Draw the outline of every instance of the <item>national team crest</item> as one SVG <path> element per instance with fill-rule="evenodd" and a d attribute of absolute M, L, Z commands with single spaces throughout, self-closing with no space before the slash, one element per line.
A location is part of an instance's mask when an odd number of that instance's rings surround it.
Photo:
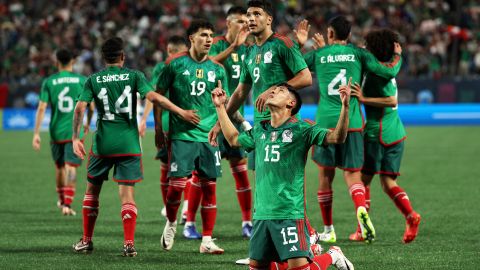
<path fill-rule="evenodd" d="M 210 71 L 207 73 L 208 81 L 211 82 L 215 82 L 215 80 L 216 76 L 214 71 Z"/>
<path fill-rule="evenodd" d="M 273 54 L 272 51 L 269 51 L 265 53 L 264 56 L 264 61 L 265 65 L 267 63 L 272 63 Z"/>
<path fill-rule="evenodd" d="M 232 60 L 235 62 L 238 62 L 239 60 L 238 54 L 236 53 L 232 53 L 231 56 L 232 56 Z"/>
<path fill-rule="evenodd" d="M 256 64 L 260 64 L 262 56 L 261 54 L 257 54 L 256 57 L 256 61 L 255 59 Z"/>
<path fill-rule="evenodd" d="M 196 77 L 201 79 L 202 78 L 204 77 L 204 73 L 203 69 L 196 69 Z"/>
<path fill-rule="evenodd" d="M 293 138 L 293 132 L 289 129 L 285 130 L 282 134 L 282 142 L 292 142 Z"/>
<path fill-rule="evenodd" d="M 278 135 L 277 131 L 273 131 L 271 134 L 270 139 L 271 142 L 275 142 L 277 139 Z"/>
<path fill-rule="evenodd" d="M 172 162 L 170 168 L 171 166 L 170 171 L 172 172 L 176 172 L 178 170 L 178 166 L 176 162 Z"/>

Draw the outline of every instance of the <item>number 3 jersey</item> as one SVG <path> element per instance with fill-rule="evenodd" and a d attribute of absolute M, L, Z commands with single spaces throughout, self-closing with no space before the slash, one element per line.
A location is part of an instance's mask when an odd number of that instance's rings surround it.
<path fill-rule="evenodd" d="M 222 65 L 209 59 L 202 62 L 197 62 L 191 58 L 188 52 L 184 52 L 172 56 L 166 61 L 165 66 L 161 71 L 158 78 L 157 88 L 168 92 L 170 101 L 182 109 L 189 110 L 196 110 L 200 118 L 200 122 L 197 126 L 182 120 L 178 115 L 170 114 L 170 125 L 169 135 L 171 139 L 199 142 L 208 142 L 208 133 L 215 124 L 217 120 L 216 110 L 211 98 L 211 93 L 217 86 L 219 80 L 221 81 L 223 89 L 228 93 L 228 82 L 225 71 Z"/>
<path fill-rule="evenodd" d="M 312 145 L 322 144 L 328 131 L 316 125 L 312 126 L 291 116 L 291 118 L 278 128 L 271 127 L 270 121 L 263 121 L 256 124 L 253 129 L 241 134 L 238 139 L 239 144 L 249 151 L 255 150 L 256 165 L 255 178 L 254 219 L 261 220 L 292 219 L 305 219 L 305 210 L 306 204 L 304 192 L 305 186 L 305 168 L 308 152 Z"/>
<path fill-rule="evenodd" d="M 75 101 L 82 91 L 85 80 L 84 76 L 68 71 L 61 71 L 52 75 L 44 80 L 40 92 L 40 100 L 51 105 L 51 115 L 49 127 L 50 136 L 53 143 L 62 143 L 71 141 L 72 135 L 72 128 L 73 112 L 75 105 Z M 81 138 L 83 135 L 83 126 L 82 128 Z"/>
<path fill-rule="evenodd" d="M 341 102 L 338 90 L 340 85 L 347 85 L 350 77 L 352 78 L 351 84 L 357 83 L 361 84 L 363 75 L 369 72 L 388 79 L 392 78 L 399 72 L 401 65 L 401 56 L 395 55 L 390 63 L 381 64 L 371 53 L 364 49 L 351 45 L 347 45 L 333 44 L 308 53 L 304 56 L 307 64 L 311 71 L 316 73 L 318 80 L 320 95 L 319 105 L 317 111 L 316 120 L 323 128 L 335 128 L 341 111 Z M 363 117 L 357 97 L 352 97 L 350 101 L 349 124 L 349 131 L 362 131 L 364 124 Z"/>
<path fill-rule="evenodd" d="M 98 112 L 97 121 L 97 130 L 93 138 L 92 151 L 94 155 L 105 157 L 116 156 L 141 155 L 141 148 L 139 138 L 136 116 L 137 92 L 143 99 L 148 92 L 153 90 L 143 74 L 138 71 L 114 66 L 110 66 L 97 73 L 90 76 L 85 83 L 84 89 L 79 99 L 81 101 L 90 102 L 94 100 Z"/>

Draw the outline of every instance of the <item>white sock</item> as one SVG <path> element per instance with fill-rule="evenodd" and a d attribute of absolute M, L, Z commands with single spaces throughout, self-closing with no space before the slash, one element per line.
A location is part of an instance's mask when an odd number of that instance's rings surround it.
<path fill-rule="evenodd" d="M 186 213 L 188 209 L 188 200 L 184 200 L 182 208 L 182 214 Z"/>
<path fill-rule="evenodd" d="M 195 224 L 195 222 L 188 221 L 185 223 L 185 227 L 188 227 L 196 225 Z"/>
<path fill-rule="evenodd" d="M 208 242 L 212 240 L 212 237 L 210 236 L 202 236 L 202 242 Z"/>
<path fill-rule="evenodd" d="M 242 221 L 242 227 L 246 225 L 252 226 L 252 222 L 250 221 Z"/>
<path fill-rule="evenodd" d="M 175 226 L 176 228 L 177 224 L 177 221 L 176 220 L 173 222 L 167 221 L 169 226 L 171 227 Z"/>
<path fill-rule="evenodd" d="M 325 225 L 324 228 L 324 232 L 328 233 L 329 232 L 334 231 L 334 226 L 332 225 L 327 225 L 329 226 Z"/>
<path fill-rule="evenodd" d="M 332 260 L 332 265 L 333 265 L 340 259 L 340 255 L 337 251 L 333 250 L 330 250 L 326 253 L 329 254 L 331 256 Z"/>

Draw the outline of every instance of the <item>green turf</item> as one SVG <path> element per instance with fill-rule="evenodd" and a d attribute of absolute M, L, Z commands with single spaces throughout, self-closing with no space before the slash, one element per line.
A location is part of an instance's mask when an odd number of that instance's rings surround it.
<path fill-rule="evenodd" d="M 173 251 L 166 252 L 161 249 L 159 241 L 165 220 L 160 216 L 161 198 L 159 187 L 159 163 L 153 160 L 154 151 L 151 132 L 144 141 L 145 155 L 144 164 L 145 180 L 137 186 L 136 196 L 139 213 L 136 238 L 136 244 L 139 254 L 137 258 L 124 258 L 120 256 L 123 237 L 117 188 L 113 182 L 105 183 L 100 202 L 101 207 L 94 238 L 95 250 L 91 255 L 74 254 L 71 250 L 71 245 L 78 240 L 82 233 L 81 214 L 74 217 L 62 217 L 55 205 L 56 199 L 53 164 L 51 159 L 47 133 L 43 133 L 41 153 L 31 151 L 31 132 L 0 132 L 1 201 L 0 206 L 0 269 L 33 268 L 86 269 L 246 269 L 233 264 L 234 260 L 247 256 L 248 241 L 240 238 L 240 214 L 234 190 L 234 183 L 225 162 L 223 170 L 226 176 L 218 181 L 218 219 L 214 234 L 218 244 L 227 251 L 219 257 L 198 254 L 199 242 L 182 240 L 180 225 Z M 409 127 L 400 183 L 407 191 L 415 209 L 423 215 L 419 238 L 409 246 L 401 243 L 404 227 L 404 219 L 375 181 L 372 188 L 372 209 L 371 214 L 377 233 L 377 240 L 374 244 L 352 243 L 347 240 L 348 236 L 355 228 L 353 206 L 342 178 L 338 177 L 335 183 L 334 217 L 339 245 L 355 265 L 356 269 L 480 269 L 480 211 L 478 205 L 480 175 L 475 167 L 480 165 L 478 156 L 480 151 L 480 127 Z M 307 167 L 307 189 L 309 214 L 314 226 L 320 229 L 321 219 L 316 199 L 317 169 L 310 161 Z M 73 207 L 80 214 L 82 197 L 85 187 L 85 169 L 83 165 L 79 171 L 78 191 Z"/>

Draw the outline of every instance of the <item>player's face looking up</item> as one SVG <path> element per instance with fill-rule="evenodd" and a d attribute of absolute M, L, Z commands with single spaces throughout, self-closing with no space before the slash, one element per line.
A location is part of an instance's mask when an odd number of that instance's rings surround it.
<path fill-rule="evenodd" d="M 278 86 L 271 89 L 266 102 L 266 105 L 270 107 L 284 108 L 288 108 L 290 109 L 294 107 L 296 103 L 295 97 L 291 94 L 285 86 Z"/>
<path fill-rule="evenodd" d="M 227 26 L 229 33 L 230 31 L 233 36 L 236 36 L 239 32 L 244 26 L 248 25 L 248 20 L 246 16 L 247 15 L 237 14 L 232 14 L 227 17 Z"/>
<path fill-rule="evenodd" d="M 247 9 L 248 26 L 250 30 L 253 35 L 259 35 L 269 27 L 271 27 L 272 20 L 273 18 L 261 8 L 255 7 L 251 7 Z"/>
<path fill-rule="evenodd" d="M 197 32 L 192 35 L 189 36 L 190 41 L 193 49 L 196 53 L 203 54 L 208 54 L 209 51 L 211 47 L 213 40 L 213 30 L 209 29 L 200 28 Z"/>

